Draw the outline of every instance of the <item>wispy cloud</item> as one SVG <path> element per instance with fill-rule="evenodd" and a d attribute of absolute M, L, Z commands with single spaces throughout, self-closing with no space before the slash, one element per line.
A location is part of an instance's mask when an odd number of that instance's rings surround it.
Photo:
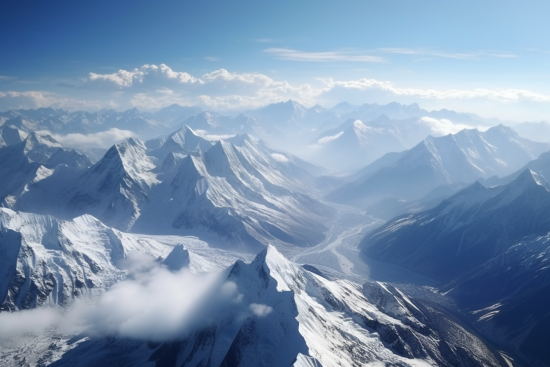
<path fill-rule="evenodd" d="M 275 40 L 271 38 L 258 38 L 260 39 L 256 39 L 255 41 L 261 43 L 268 43 L 275 42 Z"/>
<path fill-rule="evenodd" d="M 443 100 L 487 99 L 492 101 L 507 102 L 531 101 L 536 102 L 550 102 L 550 95 L 543 94 L 523 89 L 491 89 L 485 88 L 463 89 L 450 89 L 446 90 L 417 88 L 402 88 L 394 86 L 392 82 L 364 78 L 364 79 L 345 81 L 335 81 L 331 79 L 325 79 L 324 82 L 330 90 L 337 88 L 360 90 L 378 90 L 391 93 L 396 96 L 410 96 L 424 99 Z"/>
<path fill-rule="evenodd" d="M 207 56 L 206 55 L 205 60 L 213 62 L 218 61 L 219 61 L 219 58 L 214 56 Z"/>
<path fill-rule="evenodd" d="M 449 52 L 418 48 L 380 48 L 376 51 L 387 54 L 413 55 L 424 56 L 428 56 L 441 58 L 458 59 L 464 60 L 469 59 L 477 59 L 486 57 L 503 58 L 517 58 L 517 55 L 510 53 L 494 51 L 488 51 L 484 50 L 471 52 Z"/>
<path fill-rule="evenodd" d="M 269 48 L 264 50 L 264 52 L 270 54 L 279 59 L 296 61 L 313 62 L 330 62 L 334 61 L 355 62 L 382 63 L 387 61 L 385 58 L 355 51 L 340 51 L 312 52 L 302 51 L 286 48 Z"/>

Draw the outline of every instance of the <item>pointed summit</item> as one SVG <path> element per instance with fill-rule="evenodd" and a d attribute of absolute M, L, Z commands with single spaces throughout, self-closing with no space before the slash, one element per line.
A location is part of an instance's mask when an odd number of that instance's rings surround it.
<path fill-rule="evenodd" d="M 263 269 L 269 276 L 277 281 L 277 291 L 287 291 L 294 290 L 299 287 L 298 281 L 302 278 L 300 274 L 301 270 L 277 250 L 277 248 L 270 244 L 268 244 L 265 249 L 258 254 L 250 265 L 260 270 L 260 274 L 264 273 L 259 269 Z"/>
<path fill-rule="evenodd" d="M 246 142 L 253 143 L 254 141 L 249 135 L 245 133 L 246 134 L 240 134 L 230 138 L 224 139 L 223 140 L 237 146 L 241 146 L 245 144 Z"/>
<path fill-rule="evenodd" d="M 162 264 L 167 266 L 169 270 L 174 271 L 178 271 L 184 268 L 188 268 L 190 264 L 190 259 L 188 250 L 184 248 L 183 244 L 177 244 L 170 253 L 162 263 Z"/>
<path fill-rule="evenodd" d="M 546 191 L 550 191 L 549 185 L 544 179 L 544 178 L 531 169 L 526 169 L 518 175 L 516 179 L 511 182 L 507 185 L 507 190 L 509 193 L 518 191 L 522 192 L 533 189 L 537 189 L 540 187 L 544 188 Z"/>
<path fill-rule="evenodd" d="M 22 142 L 27 137 L 27 133 L 26 133 L 14 126 L 9 126 L 3 125 L 0 129 L 0 147 L 11 146 Z"/>

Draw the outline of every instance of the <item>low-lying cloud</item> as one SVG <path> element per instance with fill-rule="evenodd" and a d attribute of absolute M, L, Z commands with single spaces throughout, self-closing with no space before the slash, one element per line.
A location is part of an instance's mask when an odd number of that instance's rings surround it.
<path fill-rule="evenodd" d="M 231 138 L 235 136 L 235 134 L 211 134 L 206 131 L 207 130 L 203 130 L 197 129 L 199 130 L 193 130 L 196 135 L 201 137 L 204 139 L 211 141 L 215 141 L 227 139 Z"/>
<path fill-rule="evenodd" d="M 204 326 L 215 317 L 221 309 L 239 301 L 237 289 L 235 283 L 224 281 L 221 273 L 194 274 L 185 268 L 178 272 L 170 272 L 166 267 L 156 265 L 155 259 L 142 255 L 131 260 L 132 271 L 129 278 L 114 285 L 94 303 L 78 302 L 64 317 L 62 327 L 68 332 L 83 332 L 95 336 L 110 335 L 157 341 L 170 340 L 181 336 L 194 329 Z"/>
<path fill-rule="evenodd" d="M 345 133 L 343 131 L 331 136 L 328 136 L 318 139 L 317 144 L 322 145 L 326 144 L 337 139 Z"/>
<path fill-rule="evenodd" d="M 94 337 L 110 336 L 125 337 L 141 340 L 166 341 L 185 336 L 189 333 L 217 322 L 223 317 L 248 314 L 264 317 L 273 311 L 270 306 L 255 303 L 245 304 L 236 284 L 227 280 L 225 272 L 218 272 L 194 274 L 186 268 L 176 272 L 171 271 L 152 256 L 142 253 L 137 252 L 129 254 L 123 265 L 129 271 L 126 279 L 114 285 L 95 299 L 79 299 L 66 311 L 50 307 L 10 313 L 0 313 L 0 341 L 4 338 L 13 338 L 26 333 L 39 334 L 50 327 L 65 335 L 85 334 Z"/>
<path fill-rule="evenodd" d="M 278 153 L 272 153 L 271 156 L 274 160 L 278 162 L 285 163 L 289 162 L 289 160 L 285 155 Z"/>
<path fill-rule="evenodd" d="M 108 148 L 131 137 L 135 137 L 136 134 L 128 130 L 123 130 L 115 128 L 112 128 L 108 130 L 100 132 L 87 134 L 73 133 L 65 135 L 55 134 L 50 134 L 59 142 L 65 146 L 75 148 L 87 149 L 94 148 Z"/>
<path fill-rule="evenodd" d="M 32 310 L 26 310 L 15 312 L 0 312 L 0 340 L 7 338 L 9 339 L 15 337 L 20 334 L 33 333 L 40 333 L 49 328 L 57 324 L 61 321 L 61 315 L 57 309 L 46 307 Z"/>
<path fill-rule="evenodd" d="M 467 129 L 477 129 L 481 131 L 485 131 L 490 127 L 486 126 L 472 126 L 464 124 L 459 123 L 455 123 L 450 120 L 446 119 L 438 119 L 426 116 L 419 119 L 419 123 L 423 124 L 429 127 L 431 131 L 430 135 L 435 136 L 442 136 L 450 134 L 455 134 L 462 130 Z"/>

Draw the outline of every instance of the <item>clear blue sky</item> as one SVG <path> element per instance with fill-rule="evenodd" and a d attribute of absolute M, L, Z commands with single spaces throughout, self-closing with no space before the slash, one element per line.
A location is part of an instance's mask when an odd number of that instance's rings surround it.
<path fill-rule="evenodd" d="M 320 103 L 328 106 L 344 99 L 354 103 L 400 101 L 437 109 L 446 107 L 504 118 L 550 120 L 550 21 L 550 2 L 546 1 L 280 1 L 58 1 L 5 1 L 0 6 L 0 41 L 3 51 L 0 61 L 0 109 L 45 106 L 72 108 L 99 108 L 104 107 L 154 109 L 173 102 L 192 104 L 221 109 L 242 109 L 291 98 L 306 104 Z M 139 73 L 122 82 L 119 70 L 133 72 L 136 68 Z M 147 65 L 167 65 L 163 72 L 142 66 Z M 174 77 L 168 70 L 187 74 Z"/>

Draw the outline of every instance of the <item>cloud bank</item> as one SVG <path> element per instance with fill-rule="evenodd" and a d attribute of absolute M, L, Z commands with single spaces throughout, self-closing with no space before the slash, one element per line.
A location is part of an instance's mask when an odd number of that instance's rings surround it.
<path fill-rule="evenodd" d="M 86 135 L 78 133 L 73 133 L 65 135 L 53 134 L 49 132 L 46 132 L 63 145 L 68 147 L 84 149 L 97 148 L 108 148 L 131 137 L 135 137 L 137 135 L 133 132 L 128 130 L 123 130 L 115 128 L 110 128 L 112 129 L 96 133 L 91 133 Z"/>
<path fill-rule="evenodd" d="M 308 82 L 294 83 L 255 72 L 232 72 L 226 69 L 217 69 L 199 76 L 173 69 L 165 64 L 146 64 L 131 70 L 122 70 L 104 74 L 92 72 L 75 84 L 74 93 L 69 96 L 43 91 L 0 91 L 0 109 L 50 107 L 74 110 L 90 110 L 104 108 L 112 108 L 123 110 L 134 107 L 149 111 L 162 108 L 175 103 L 187 106 L 198 106 L 204 109 L 223 111 L 239 111 L 256 108 L 291 99 L 307 106 L 318 104 L 330 106 L 345 100 L 355 103 L 386 103 L 393 101 L 408 103 L 422 101 L 433 108 L 453 108 L 480 113 L 480 109 L 490 108 L 501 118 L 509 118 L 509 112 L 523 111 L 523 117 L 531 111 L 546 111 L 550 102 L 550 95 L 522 88 L 478 88 L 464 89 L 456 88 L 444 89 L 409 87 L 401 86 L 391 81 L 368 78 L 341 80 L 330 78 L 316 78 Z M 384 62 L 382 59 L 371 58 L 371 54 L 350 50 L 330 52 L 307 52 L 283 48 L 268 48 L 265 52 L 281 58 L 298 61 L 309 61 Z M 512 54 L 484 51 L 462 54 L 447 54 L 429 50 L 394 48 L 385 48 L 376 52 L 456 58 L 469 58 L 488 57 L 513 58 Z"/>

